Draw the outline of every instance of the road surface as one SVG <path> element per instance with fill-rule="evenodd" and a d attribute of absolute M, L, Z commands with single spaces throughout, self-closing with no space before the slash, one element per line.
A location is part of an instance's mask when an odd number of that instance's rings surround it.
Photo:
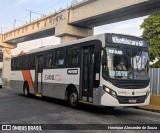
<path fill-rule="evenodd" d="M 29 98 L 26 97 L 22 94 L 16 91 L 11 88 L 2 88 L 4 89 L 0 89 L 0 123 L 3 124 L 78 124 L 76 125 L 80 124 L 79 126 L 83 126 L 81 124 L 160 124 L 160 113 L 146 111 L 137 109 L 129 108 L 117 108 L 110 110 L 106 110 L 105 108 L 92 106 L 81 105 L 81 108 L 78 110 L 73 109 L 69 107 L 67 103 L 62 100 L 58 100 L 50 98 L 39 98 L 32 96 Z M 159 131 L 147 130 L 143 131 L 139 130 L 127 130 L 124 132 L 145 132 L 143 133 L 152 132 L 157 132 Z M 71 131 L 67 130 L 62 132 L 94 132 L 92 131 L 88 131 L 84 130 L 78 131 Z M 100 131 L 94 131 L 97 132 L 118 132 L 114 130 L 105 131 L 107 130 L 104 130 Z M 40 131 L 43 132 L 51 132 L 49 131 Z M 29 131 L 32 132 L 34 131 Z"/>

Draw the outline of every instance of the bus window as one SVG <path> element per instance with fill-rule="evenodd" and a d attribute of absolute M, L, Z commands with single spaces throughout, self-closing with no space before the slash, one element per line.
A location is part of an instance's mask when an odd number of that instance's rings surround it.
<path fill-rule="evenodd" d="M 68 55 L 67 59 L 67 63 L 69 67 L 74 67 L 79 66 L 79 61 L 80 63 L 79 59 L 80 61 L 79 56 L 79 49 L 68 49 L 68 51 L 67 55 Z"/>
<path fill-rule="evenodd" d="M 29 66 L 28 64 L 29 69 L 34 69 L 35 67 L 35 58 L 34 54 L 30 55 L 29 56 Z"/>
<path fill-rule="evenodd" d="M 46 68 L 52 68 L 52 62 L 53 62 L 52 58 L 53 54 L 52 56 L 52 51 L 48 51 L 50 52 L 46 52 Z"/>
<path fill-rule="evenodd" d="M 64 66 L 64 50 L 57 50 L 55 54 L 55 65 L 58 66 Z"/>
<path fill-rule="evenodd" d="M 27 70 L 28 68 L 28 56 L 23 56 L 22 59 L 22 66 L 23 70 Z"/>
<path fill-rule="evenodd" d="M 44 68 L 44 62 L 45 64 L 44 58 L 44 54 L 43 54 L 39 56 L 38 57 L 38 73 L 42 73 Z"/>
<path fill-rule="evenodd" d="M 16 68 L 17 70 L 21 70 L 22 68 L 22 57 L 18 57 L 16 60 Z"/>

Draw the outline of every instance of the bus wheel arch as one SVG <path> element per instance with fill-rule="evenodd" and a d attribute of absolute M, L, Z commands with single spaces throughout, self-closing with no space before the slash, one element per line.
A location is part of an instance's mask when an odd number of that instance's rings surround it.
<path fill-rule="evenodd" d="M 70 84 L 69 84 L 66 89 L 66 98 L 68 101 L 69 105 L 73 108 L 78 108 L 78 103 L 79 99 L 78 101 L 79 96 L 78 98 L 78 92 L 76 87 L 74 86 L 76 85 Z"/>
<path fill-rule="evenodd" d="M 26 97 L 30 96 L 29 95 L 29 85 L 27 81 L 25 81 L 23 85 L 23 92 Z"/>

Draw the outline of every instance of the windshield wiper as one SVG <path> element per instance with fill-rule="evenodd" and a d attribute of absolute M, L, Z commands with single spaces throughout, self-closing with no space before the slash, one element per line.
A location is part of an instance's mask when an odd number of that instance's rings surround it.
<path fill-rule="evenodd" d="M 140 56 L 142 53 L 142 49 L 141 49 L 135 54 L 137 55 L 138 53 L 139 57 L 138 62 L 140 60 Z"/>
<path fill-rule="evenodd" d="M 142 49 L 141 49 L 136 53 L 136 56 L 139 56 L 139 58 L 137 58 L 135 56 L 136 62 L 137 69 L 136 69 L 138 73 L 138 63 L 140 60 L 142 52 Z M 141 65 L 142 65 L 142 64 L 141 63 Z"/>

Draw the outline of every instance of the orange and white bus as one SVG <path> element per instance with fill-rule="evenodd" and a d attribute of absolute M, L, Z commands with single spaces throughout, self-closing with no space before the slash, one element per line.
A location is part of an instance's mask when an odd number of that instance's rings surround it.
<path fill-rule="evenodd" d="M 148 71 L 149 67 L 148 46 L 147 41 L 141 38 L 127 35 L 117 34 L 111 34 L 108 33 L 94 36 L 63 44 L 47 47 L 40 48 L 12 57 L 11 64 L 11 74 L 10 81 L 11 87 L 16 89 L 23 93 L 27 96 L 30 94 L 34 94 L 37 96 L 44 96 L 67 100 L 71 107 L 77 107 L 79 103 L 83 103 L 96 105 L 103 106 L 109 106 L 113 107 L 120 106 L 136 106 L 145 105 L 149 104 L 150 98 L 150 92 Z"/>

